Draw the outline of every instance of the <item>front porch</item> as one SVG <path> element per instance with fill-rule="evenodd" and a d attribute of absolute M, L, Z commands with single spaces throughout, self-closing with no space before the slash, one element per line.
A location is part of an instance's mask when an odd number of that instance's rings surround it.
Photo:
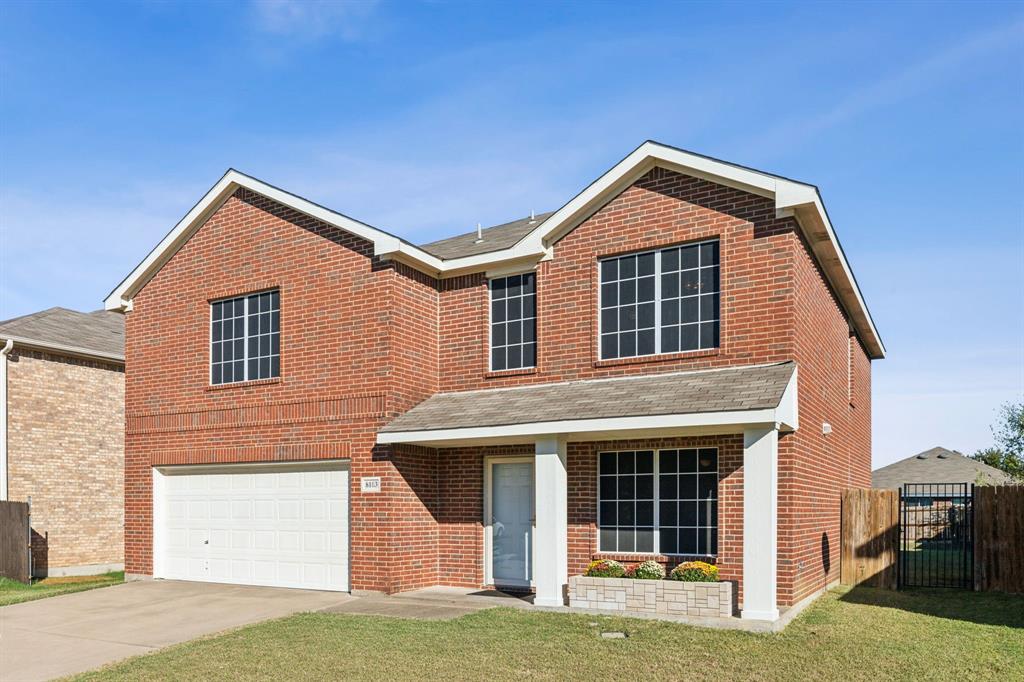
<path fill-rule="evenodd" d="M 324 609 L 325 612 L 359 615 L 374 615 L 423 620 L 450 620 L 490 608 L 505 607 L 528 611 L 540 611 L 601 616 L 627 616 L 633 618 L 662 621 L 707 628 L 753 632 L 780 632 L 819 595 L 807 599 L 792 607 L 780 608 L 780 617 L 773 622 L 733 617 L 690 616 L 667 614 L 616 613 L 595 609 L 563 606 L 544 606 L 536 604 L 532 594 L 513 593 L 482 589 L 449 587 L 430 587 L 390 595 L 367 594 Z"/>
<path fill-rule="evenodd" d="M 399 462 L 403 447 L 412 445 L 433 450 L 442 470 L 455 462 L 448 485 L 457 490 L 462 479 L 478 475 L 483 483 L 475 518 L 482 519 L 481 575 L 474 579 L 465 553 L 471 539 L 464 528 L 451 545 L 463 544 L 439 557 L 439 583 L 464 586 L 479 584 L 533 591 L 535 607 L 567 608 L 569 576 L 579 575 L 595 557 L 633 562 L 654 559 L 669 568 L 683 560 L 699 558 L 718 564 L 723 579 L 735 581 L 742 620 L 775 622 L 780 618 L 777 584 L 777 480 L 780 434 L 796 429 L 796 368 L 790 363 L 757 367 L 436 395 L 391 423 L 378 434 L 378 443 L 391 446 Z M 597 404 L 600 417 L 578 417 L 593 413 Z"/>

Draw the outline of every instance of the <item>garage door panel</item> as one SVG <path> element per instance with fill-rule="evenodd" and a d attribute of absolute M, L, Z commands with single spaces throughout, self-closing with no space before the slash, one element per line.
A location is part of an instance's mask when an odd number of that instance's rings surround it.
<path fill-rule="evenodd" d="M 162 494 L 163 516 L 163 558 L 160 577 L 233 583 L 341 590 L 348 590 L 348 472 L 335 463 L 332 468 L 294 471 L 253 471 L 251 467 L 237 473 L 222 470 L 207 474 L 200 471 L 166 476 Z"/>

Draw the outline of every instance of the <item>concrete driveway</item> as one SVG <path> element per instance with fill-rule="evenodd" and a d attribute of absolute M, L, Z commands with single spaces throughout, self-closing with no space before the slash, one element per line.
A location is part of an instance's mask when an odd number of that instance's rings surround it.
<path fill-rule="evenodd" d="M 223 630 L 304 611 L 315 611 L 336 606 L 355 598 L 343 593 L 171 581 L 136 582 L 13 605 L 0 608 L 0 678 L 5 682 L 44 680 L 86 671 L 108 663 Z"/>

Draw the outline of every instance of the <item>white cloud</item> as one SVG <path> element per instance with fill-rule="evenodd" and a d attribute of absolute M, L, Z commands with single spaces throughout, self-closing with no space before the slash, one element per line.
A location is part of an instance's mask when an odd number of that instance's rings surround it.
<path fill-rule="evenodd" d="M 362 38 L 366 25 L 366 21 L 373 12 L 377 4 L 376 0 L 254 0 L 252 4 L 254 9 L 256 25 L 261 31 L 280 36 L 290 36 L 317 39 L 332 35 L 337 36 L 346 41 L 354 41 Z"/>

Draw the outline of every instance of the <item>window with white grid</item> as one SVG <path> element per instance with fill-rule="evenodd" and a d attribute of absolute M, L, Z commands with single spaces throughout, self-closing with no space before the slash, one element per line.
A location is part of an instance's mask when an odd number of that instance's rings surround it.
<path fill-rule="evenodd" d="M 536 274 L 531 273 L 491 279 L 489 283 L 490 295 L 490 369 L 494 371 L 535 367 L 536 363 Z"/>
<path fill-rule="evenodd" d="M 719 346 L 720 305 L 719 241 L 713 240 L 665 249 L 604 259 L 600 263 L 600 358 L 607 359 L 644 356 L 714 348 Z"/>
<path fill-rule="evenodd" d="M 211 302 L 211 381 L 213 385 L 278 377 L 280 373 L 280 299 L 278 289 L 254 294 Z"/>
<path fill-rule="evenodd" d="M 605 552 L 650 553 L 680 556 L 706 556 L 717 554 L 718 486 L 718 454 L 715 448 L 623 451 L 599 453 L 598 527 L 599 531 L 598 550 Z"/>

